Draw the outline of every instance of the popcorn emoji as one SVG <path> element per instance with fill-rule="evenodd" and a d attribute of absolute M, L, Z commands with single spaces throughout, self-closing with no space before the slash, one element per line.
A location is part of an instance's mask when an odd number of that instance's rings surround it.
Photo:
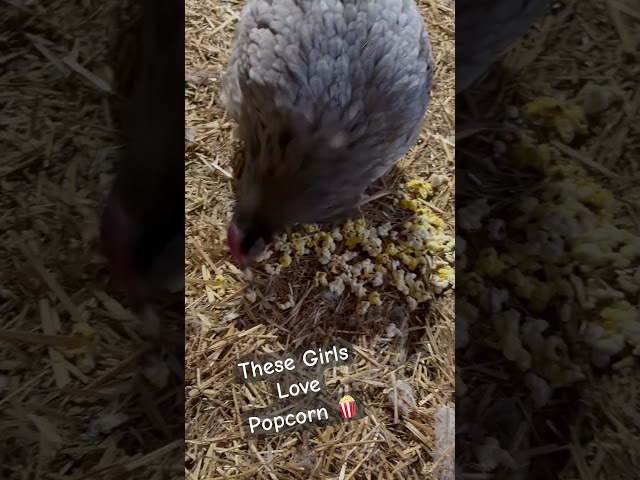
<path fill-rule="evenodd" d="M 339 404 L 340 410 L 342 415 L 344 419 L 349 419 L 354 417 L 356 413 L 356 404 L 354 399 L 350 395 L 345 395 L 340 399 Z"/>

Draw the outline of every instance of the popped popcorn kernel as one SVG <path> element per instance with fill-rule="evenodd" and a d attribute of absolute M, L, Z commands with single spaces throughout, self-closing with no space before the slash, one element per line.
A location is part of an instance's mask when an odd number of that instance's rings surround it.
<path fill-rule="evenodd" d="M 292 261 L 291 256 L 287 254 L 285 254 L 279 258 L 279 261 L 280 265 L 284 268 L 286 268 L 290 266 Z"/>
<path fill-rule="evenodd" d="M 407 209 L 414 215 L 400 224 L 389 222 L 376 226 L 369 225 L 361 218 L 346 220 L 342 226 L 325 231 L 317 224 L 302 225 L 298 232 L 276 236 L 268 253 L 258 259 L 265 273 L 276 276 L 293 263 L 293 256 L 300 257 L 311 255 L 318 264 L 327 267 L 314 274 L 313 282 L 316 287 L 328 289 L 331 294 L 341 295 L 346 294 L 356 296 L 361 311 L 366 311 L 371 305 L 382 306 L 381 292 L 367 290 L 392 285 L 401 292 L 408 305 L 413 309 L 432 298 L 432 292 L 438 294 L 455 287 L 453 271 L 455 238 L 443 232 L 444 222 L 426 203 L 426 199 L 433 195 L 433 190 L 445 182 L 447 177 L 435 175 L 429 183 L 423 180 L 410 180 L 393 197 L 401 208 Z M 279 305 L 283 310 L 291 308 L 290 301 Z M 439 269 L 443 271 L 442 278 L 437 273 Z M 273 260 L 271 251 L 277 254 Z"/>
<path fill-rule="evenodd" d="M 429 197 L 433 194 L 433 187 L 430 183 L 420 180 L 413 180 L 406 183 L 406 187 L 410 192 L 419 197 L 423 199 L 427 199 Z"/>
<path fill-rule="evenodd" d="M 378 292 L 371 292 L 369 296 L 369 302 L 371 305 L 378 306 L 382 305 L 382 302 L 380 296 Z"/>
<path fill-rule="evenodd" d="M 213 281 L 213 284 L 211 285 L 214 290 L 221 290 L 225 288 L 227 280 L 226 279 L 223 275 L 216 275 Z"/>
<path fill-rule="evenodd" d="M 320 272 L 316 272 L 315 279 L 316 283 L 325 287 L 329 286 L 328 285 L 327 274 L 326 272 L 322 272 L 318 271 Z"/>
<path fill-rule="evenodd" d="M 278 304 L 279 309 L 284 311 L 290 309 L 295 306 L 295 302 L 293 298 L 292 294 L 287 294 L 287 301 L 281 304 Z"/>

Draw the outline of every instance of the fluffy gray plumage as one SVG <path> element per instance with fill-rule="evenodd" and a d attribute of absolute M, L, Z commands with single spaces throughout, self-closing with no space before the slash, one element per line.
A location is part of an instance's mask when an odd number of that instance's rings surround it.
<path fill-rule="evenodd" d="M 456 94 L 464 91 L 483 75 L 497 58 L 516 41 L 525 34 L 538 17 L 542 14 L 550 0 L 456 0 Z"/>
<path fill-rule="evenodd" d="M 430 42 L 419 11 L 412 0 L 249 0 L 241 14 L 227 71 L 223 78 L 222 101 L 230 116 L 237 121 L 246 151 L 234 221 L 243 232 L 260 224 L 260 230 L 278 231 L 290 224 L 322 221 L 341 215 L 356 204 L 367 187 L 384 174 L 411 148 L 417 139 L 430 96 L 433 68 Z"/>

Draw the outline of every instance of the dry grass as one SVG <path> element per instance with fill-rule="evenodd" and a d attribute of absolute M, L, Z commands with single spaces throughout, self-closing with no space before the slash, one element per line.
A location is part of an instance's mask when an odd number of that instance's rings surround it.
<path fill-rule="evenodd" d="M 29 478 L 66 479 L 97 478 L 165 478 L 172 472 L 182 475 L 182 442 L 172 443 L 181 424 L 170 424 L 170 412 L 180 405 L 174 393 L 152 387 L 139 374 L 143 345 L 129 325 L 130 315 L 107 292 L 107 282 L 97 245 L 98 215 L 112 179 L 110 169 L 120 147 L 107 92 L 112 89 L 109 51 L 111 35 L 119 34 L 114 21 L 123 7 L 90 0 L 81 2 L 29 2 L 28 6 L 15 6 L 19 2 L 4 2 L 0 15 L 0 67 L 0 110 L 2 114 L 0 133 L 0 207 L 2 211 L 0 259 L 0 433 L 0 477 L 8 479 Z"/>
<path fill-rule="evenodd" d="M 566 146 L 557 142 L 553 145 L 561 149 L 561 160 L 580 165 L 611 191 L 623 208 L 616 224 L 640 235 L 640 199 L 635 188 L 640 177 L 640 121 L 640 98 L 634 82 L 640 71 L 629 55 L 636 51 L 640 32 L 638 9 L 631 2 L 599 1 L 572 1 L 556 3 L 548 15 L 539 22 L 538 29 L 507 55 L 501 67 L 494 70 L 483 84 L 471 90 L 465 97 L 471 117 L 466 119 L 472 126 L 503 124 L 510 129 L 521 129 L 507 113 L 533 99 L 546 96 L 574 99 L 586 84 L 616 87 L 624 92 L 623 102 L 610 105 L 590 120 L 591 134 L 581 145 Z M 566 479 L 635 478 L 640 456 L 637 415 L 640 408 L 638 401 L 637 357 L 630 355 L 604 371 L 592 367 L 585 347 L 570 324 L 580 323 L 580 313 L 566 326 L 550 313 L 545 316 L 555 330 L 563 333 L 573 360 L 581 365 L 587 379 L 573 388 L 555 391 L 554 401 L 542 409 L 532 408 L 530 396 L 520 394 L 522 373 L 514 371 L 513 365 L 479 345 L 464 352 L 458 351 L 458 367 L 467 371 L 470 390 L 469 399 L 460 401 L 459 416 L 466 415 L 460 423 L 468 426 L 458 439 L 458 450 L 465 453 L 463 464 L 467 471 L 474 471 L 472 449 L 484 432 L 478 430 L 479 419 L 505 414 L 507 397 L 518 396 L 511 405 L 510 420 L 499 420 L 510 424 L 514 431 L 502 444 L 524 470 L 518 473 L 504 469 L 491 474 L 469 474 L 468 478 L 511 478 L 517 474 L 539 478 L 551 475 Z M 492 149 L 498 139 L 508 143 L 509 136 L 501 132 L 483 132 L 458 147 L 458 157 L 493 155 Z M 488 329 L 482 335 L 483 339 L 496 334 Z M 581 312 L 574 304 L 573 312 Z M 491 410 L 499 402 L 502 407 Z M 478 339 L 478 331 L 471 332 Z"/>
<path fill-rule="evenodd" d="M 247 285 L 241 273 L 230 263 L 225 243 L 226 229 L 233 209 L 232 162 L 240 147 L 232 137 L 233 124 L 225 115 L 219 100 L 220 77 L 226 66 L 235 25 L 242 2 L 199 2 L 188 0 L 186 20 L 187 202 L 186 290 L 187 466 L 189 478 L 260 478 L 283 479 L 306 478 L 433 478 L 434 413 L 439 406 L 454 404 L 453 299 L 450 295 L 432 302 L 427 309 L 409 312 L 392 300 L 363 319 L 355 318 L 351 302 L 328 305 L 312 281 L 318 265 L 313 262 L 300 263 L 276 278 L 254 273 L 266 297 L 295 292 L 296 307 L 284 313 L 264 301 L 252 306 L 242 300 Z M 243 436 L 240 413 L 269 403 L 266 385 L 236 386 L 232 366 L 236 360 L 251 353 L 290 350 L 338 335 L 356 346 L 358 361 L 347 370 L 328 371 L 327 384 L 330 392 L 342 385 L 362 393 L 367 399 L 366 418 L 357 423 L 298 434 L 248 441 Z M 443 211 L 448 233 L 453 233 L 454 117 L 454 29 L 453 2 L 419 1 L 431 38 L 436 63 L 433 96 L 420 142 L 401 162 L 398 169 L 383 182 L 386 189 L 409 177 L 440 173 L 452 180 L 434 200 L 435 207 Z M 225 276 L 228 287 L 224 293 L 213 288 L 216 275 Z M 365 209 L 367 217 L 375 219 L 379 203 L 371 202 Z"/>

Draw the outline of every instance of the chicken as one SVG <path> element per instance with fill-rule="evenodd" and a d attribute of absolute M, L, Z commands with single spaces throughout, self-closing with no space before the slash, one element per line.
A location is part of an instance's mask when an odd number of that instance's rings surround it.
<path fill-rule="evenodd" d="M 183 3 L 172 0 L 143 0 L 142 5 L 141 38 L 141 56 L 126 120 L 127 147 L 121 159 L 116 178 L 101 220 L 101 241 L 114 281 L 128 294 L 133 310 L 143 310 L 153 295 L 166 288 L 183 287 L 184 283 L 184 102 L 184 50 Z"/>
<path fill-rule="evenodd" d="M 526 34 L 528 30 L 537 18 L 541 15 L 548 4 L 550 0 L 456 0 L 456 94 L 460 93 L 469 87 L 485 73 L 497 58 L 516 41 Z"/>
<path fill-rule="evenodd" d="M 238 124 L 238 133 L 245 146 L 244 164 L 239 179 L 237 204 L 228 232 L 228 243 L 233 257 L 242 266 L 248 265 L 276 234 L 295 224 L 330 221 L 345 216 L 355 207 L 368 187 L 387 172 L 416 142 L 429 101 L 433 74 L 433 62 L 429 38 L 419 11 L 412 0 L 249 0 L 241 14 L 227 70 L 223 77 L 221 100 L 228 113 Z"/>

